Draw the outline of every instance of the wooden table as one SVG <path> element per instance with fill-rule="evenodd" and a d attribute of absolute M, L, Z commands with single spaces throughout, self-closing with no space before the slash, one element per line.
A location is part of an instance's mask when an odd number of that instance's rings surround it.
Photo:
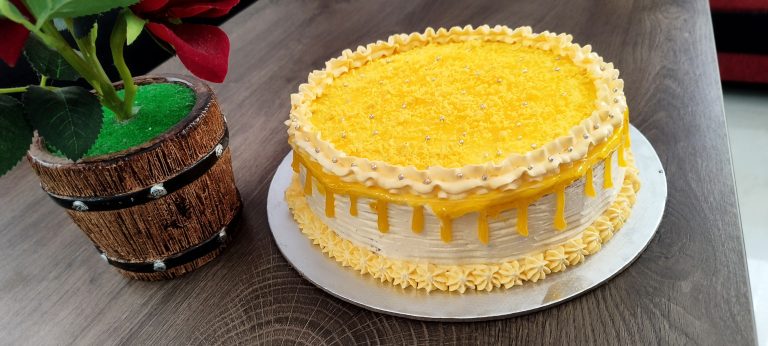
<path fill-rule="evenodd" d="M 344 343 L 444 344 L 569 342 L 623 344 L 648 343 L 754 344 L 755 336 L 747 273 L 709 11 L 706 1 L 606 1 L 534 2 L 502 6 L 500 1 L 450 2 L 390 0 L 371 2 L 260 1 L 223 25 L 233 43 L 228 81 L 216 88 L 230 123 L 235 174 L 246 207 L 236 242 L 221 258 L 181 280 L 151 283 L 126 280 L 103 263 L 88 240 L 39 188 L 36 178 L 26 163 L 0 180 L 0 343 L 133 343 L 138 344 L 239 343 Z M 302 279 L 284 260 L 273 241 L 266 219 L 266 196 L 273 171 L 289 149 L 283 123 L 289 112 L 289 97 L 311 72 L 342 51 L 394 34 L 432 27 L 487 24 L 532 25 L 535 31 L 571 32 L 578 43 L 591 43 L 595 50 L 621 68 L 634 124 L 653 142 L 667 171 L 669 195 L 665 216 L 655 239 L 636 263 L 610 282 L 568 303 L 523 317 L 477 323 L 451 324 L 420 322 L 370 312 L 334 298 Z M 184 71 L 176 60 L 157 68 L 164 73 Z"/>

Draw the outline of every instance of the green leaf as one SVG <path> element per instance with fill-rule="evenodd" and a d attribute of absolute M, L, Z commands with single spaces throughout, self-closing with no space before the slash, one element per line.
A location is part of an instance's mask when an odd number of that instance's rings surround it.
<path fill-rule="evenodd" d="M 23 106 L 19 101 L 12 97 L 5 95 L 0 95 L 0 176 L 2 176 L 16 165 L 23 157 L 29 148 L 32 141 L 32 137 L 33 133 L 32 129 L 24 118 Z"/>
<path fill-rule="evenodd" d="M 135 41 L 142 31 L 147 21 L 138 17 L 131 11 L 127 10 L 125 13 L 125 18 L 127 26 L 126 29 L 126 40 L 127 46 L 131 44 Z"/>
<path fill-rule="evenodd" d="M 57 52 L 51 49 L 34 36 L 30 36 L 25 45 L 24 54 L 30 64 L 37 73 L 55 80 L 61 80 L 74 81 L 81 78 L 75 69 Z"/>
<path fill-rule="evenodd" d="M 96 14 L 108 11 L 114 8 L 131 6 L 140 0 L 25 0 L 27 7 L 37 20 L 36 27 L 41 27 L 46 21 L 52 18 L 73 18 Z"/>
<path fill-rule="evenodd" d="M 101 105 L 95 95 L 83 88 L 75 86 L 49 90 L 44 88 L 31 85 L 24 95 L 24 102 L 28 117 L 31 123 L 46 142 L 62 152 L 70 159 L 75 161 L 81 158 L 96 141 L 103 122 Z"/>

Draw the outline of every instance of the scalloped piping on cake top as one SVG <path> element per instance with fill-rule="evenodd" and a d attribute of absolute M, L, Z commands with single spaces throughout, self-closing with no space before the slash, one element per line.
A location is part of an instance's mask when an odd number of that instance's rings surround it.
<path fill-rule="evenodd" d="M 435 193 L 444 198 L 465 194 L 469 191 L 515 189 L 522 179 L 537 180 L 557 173 L 562 165 L 584 159 L 594 146 L 604 142 L 613 135 L 615 130 L 622 127 L 625 141 L 629 141 L 627 128 L 628 115 L 622 80 L 618 78 L 619 73 L 611 63 L 605 63 L 602 58 L 591 50 L 589 45 L 582 47 L 571 42 L 572 36 L 545 32 L 535 35 L 528 26 L 513 30 L 504 26 L 490 27 L 486 25 L 475 29 L 470 26 L 434 30 L 429 28 L 423 33 L 393 35 L 386 42 L 382 41 L 359 47 L 356 51 L 345 50 L 340 57 L 328 61 L 324 70 L 313 71 L 309 76 L 308 83 L 300 85 L 298 93 L 291 95 L 292 106 L 290 120 L 286 121 L 290 141 L 293 147 L 314 160 L 325 170 L 339 177 L 341 181 L 379 187 L 394 193 L 407 193 L 419 195 L 430 195 Z M 332 83 L 335 78 L 370 61 L 433 43 L 437 44 L 478 40 L 497 42 L 519 43 L 550 51 L 561 56 L 570 58 L 574 64 L 583 67 L 594 80 L 597 94 L 596 109 L 568 134 L 527 153 L 511 155 L 500 164 L 491 162 L 459 168 L 430 167 L 426 169 L 396 166 L 383 162 L 372 162 L 365 158 L 349 156 L 335 149 L 331 143 L 322 139 L 312 126 L 309 106 L 313 100 L 322 95 L 324 87 Z"/>
<path fill-rule="evenodd" d="M 428 292 L 435 290 L 463 293 L 468 290 L 489 291 L 521 285 L 526 281 L 537 282 L 552 273 L 560 272 L 585 260 L 585 256 L 596 253 L 622 226 L 630 215 L 640 184 L 631 152 L 627 152 L 626 158 L 628 169 L 618 195 L 610 207 L 585 230 L 581 234 L 545 251 L 534 253 L 519 259 L 498 263 L 459 265 L 438 265 L 415 260 L 387 258 L 340 237 L 323 223 L 309 208 L 299 182 L 294 174 L 294 181 L 286 192 L 286 200 L 290 209 L 302 232 L 326 254 L 344 266 L 404 289 L 409 288 L 422 289 Z"/>

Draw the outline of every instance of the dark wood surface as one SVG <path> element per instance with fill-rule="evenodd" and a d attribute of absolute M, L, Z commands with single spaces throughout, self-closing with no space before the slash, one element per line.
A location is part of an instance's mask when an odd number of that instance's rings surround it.
<path fill-rule="evenodd" d="M 153 344 L 264 343 L 341 344 L 368 343 L 419 344 L 539 343 L 676 344 L 692 343 L 749 345 L 755 343 L 755 330 L 711 25 L 706 1 L 549 1 L 509 4 L 499 1 L 451 2 L 393 0 L 385 1 L 259 1 L 223 25 L 234 43 L 227 83 L 215 87 L 230 124 L 235 173 L 245 208 L 236 242 L 220 258 L 180 280 L 150 283 L 127 280 L 103 263 L 86 238 L 57 206 L 44 195 L 26 163 L 0 180 L 0 343 L 26 344 L 111 343 Z M 663 222 L 654 240 L 636 263 L 607 284 L 566 304 L 518 318 L 475 323 L 437 323 L 413 321 L 370 312 L 334 298 L 306 282 L 286 263 L 273 241 L 266 219 L 266 195 L 274 169 L 289 149 L 283 125 L 289 110 L 289 97 L 308 74 L 342 51 L 395 33 L 421 31 L 428 26 L 479 25 L 488 23 L 572 33 L 576 42 L 592 44 L 595 50 L 621 69 L 632 114 L 632 122 L 653 142 L 668 173 L 669 197 Z M 157 72 L 183 72 L 181 65 L 175 60 L 160 67 Z"/>

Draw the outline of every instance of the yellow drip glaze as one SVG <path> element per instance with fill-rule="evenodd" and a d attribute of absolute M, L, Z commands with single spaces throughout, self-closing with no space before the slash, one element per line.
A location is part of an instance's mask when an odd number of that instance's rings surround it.
<path fill-rule="evenodd" d="M 441 224 L 440 234 L 443 242 L 447 243 L 451 242 L 452 238 L 452 219 L 448 216 L 439 216 Z"/>
<path fill-rule="evenodd" d="M 619 145 L 618 151 L 617 149 L 618 163 L 619 167 L 626 167 L 625 152 L 624 148 L 625 148 L 624 142 Z"/>
<path fill-rule="evenodd" d="M 389 231 L 388 212 L 388 206 L 386 201 L 378 200 L 375 205 L 375 209 L 378 215 L 378 228 L 381 233 L 386 233 Z"/>
<path fill-rule="evenodd" d="M 349 195 L 350 201 L 350 209 L 349 211 L 351 216 L 357 216 L 358 214 L 358 204 L 357 199 L 359 198 L 355 195 Z"/>
<path fill-rule="evenodd" d="M 624 144 L 627 148 L 631 146 L 630 131 L 629 132 L 630 128 L 629 129 L 630 124 L 629 119 L 629 114 L 628 109 L 626 110 L 624 114 L 624 120 L 623 118 L 624 124 L 623 128 L 624 140 Z"/>
<path fill-rule="evenodd" d="M 478 237 L 481 242 L 487 245 L 489 242 L 489 235 L 488 214 L 486 210 L 480 210 L 478 218 Z"/>
<path fill-rule="evenodd" d="M 298 156 L 298 154 L 296 150 L 293 150 L 293 154 L 292 165 L 291 163 L 292 168 L 295 173 L 299 173 L 300 165 L 300 160 Z"/>
<path fill-rule="evenodd" d="M 589 167 L 586 172 L 585 175 L 586 179 L 585 184 L 585 194 L 589 197 L 595 197 L 596 193 L 594 188 L 593 177 L 593 172 L 592 167 Z"/>
<path fill-rule="evenodd" d="M 517 230 L 520 235 L 528 237 L 528 222 L 527 218 L 528 210 L 528 203 L 523 203 L 525 204 L 520 204 L 517 208 Z"/>
<path fill-rule="evenodd" d="M 560 186 L 556 193 L 556 210 L 554 222 L 554 227 L 559 231 L 565 230 L 567 225 L 565 217 L 565 186 Z"/>
<path fill-rule="evenodd" d="M 421 233 L 424 228 L 424 223 L 423 206 L 419 205 L 413 207 L 412 222 L 412 231 L 415 233 Z"/>
<path fill-rule="evenodd" d="M 613 186 L 612 175 L 612 156 L 610 155 L 605 159 L 604 170 L 604 181 L 603 188 L 607 189 L 608 188 L 612 188 Z"/>
<path fill-rule="evenodd" d="M 327 217 L 331 217 L 331 218 L 335 217 L 335 199 L 334 194 L 330 189 L 326 189 L 325 194 L 326 199 L 325 200 L 325 212 Z"/>
<path fill-rule="evenodd" d="M 306 176 L 305 184 L 304 187 L 304 191 L 305 195 L 311 195 L 312 193 L 312 175 L 309 169 L 307 169 Z"/>
<path fill-rule="evenodd" d="M 362 196 L 375 200 L 408 205 L 428 205 L 433 210 L 452 218 L 456 218 L 469 213 L 487 209 L 490 215 L 506 210 L 514 209 L 520 200 L 534 200 L 545 194 L 554 192 L 555 187 L 561 184 L 569 184 L 585 175 L 586 171 L 612 153 L 623 139 L 618 130 L 610 139 L 592 148 L 589 157 L 572 164 L 561 166 L 558 174 L 549 175 L 538 181 L 523 180 L 519 188 L 506 191 L 494 191 L 487 193 L 477 193 L 470 191 L 466 197 L 460 201 L 456 200 L 438 198 L 436 188 L 430 196 L 424 196 L 407 193 L 392 194 L 388 190 L 375 186 L 367 186 L 357 183 L 344 182 L 339 177 L 324 172 L 321 166 L 317 163 L 308 159 L 300 152 L 299 157 L 302 163 L 312 175 L 335 193 L 340 194 Z"/>

